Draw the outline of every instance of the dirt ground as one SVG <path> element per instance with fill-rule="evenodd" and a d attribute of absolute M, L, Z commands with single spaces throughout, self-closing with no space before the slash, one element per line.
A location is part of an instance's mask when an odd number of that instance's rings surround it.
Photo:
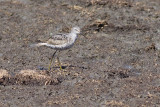
<path fill-rule="evenodd" d="M 153 107 L 160 107 L 160 0 L 0 0 L 0 107 L 60 107 L 64 106 L 71 107 Z M 59 69 L 56 59 L 55 58 L 50 71 L 47 70 L 51 57 L 55 50 L 45 47 L 39 47 L 33 48 L 29 45 L 36 43 L 46 41 L 53 34 L 61 32 L 69 32 L 73 26 L 78 26 L 81 28 L 81 32 L 74 46 L 70 49 L 60 52 L 60 59 L 62 64 L 63 70 Z"/>

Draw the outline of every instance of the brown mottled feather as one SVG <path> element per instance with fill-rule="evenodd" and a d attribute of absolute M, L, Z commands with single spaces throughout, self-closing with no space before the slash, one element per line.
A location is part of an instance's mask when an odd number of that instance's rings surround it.
<path fill-rule="evenodd" d="M 68 42 L 67 39 L 63 40 L 56 40 L 50 39 L 46 42 L 49 44 L 54 45 L 62 45 Z"/>
<path fill-rule="evenodd" d="M 61 45 L 67 43 L 68 43 L 68 41 L 66 35 L 68 34 L 56 34 L 58 35 L 53 35 L 47 42 L 48 44 L 55 45 Z"/>

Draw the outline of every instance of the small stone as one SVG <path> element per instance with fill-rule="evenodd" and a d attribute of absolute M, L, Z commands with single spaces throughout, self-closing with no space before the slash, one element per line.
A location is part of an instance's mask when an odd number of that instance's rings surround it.
<path fill-rule="evenodd" d="M 159 50 L 160 50 L 160 43 L 156 43 L 155 46 L 156 49 Z"/>
<path fill-rule="evenodd" d="M 10 76 L 7 70 L 1 69 L 0 70 L 0 79 L 4 77 L 8 77 L 6 78 L 10 77 Z"/>

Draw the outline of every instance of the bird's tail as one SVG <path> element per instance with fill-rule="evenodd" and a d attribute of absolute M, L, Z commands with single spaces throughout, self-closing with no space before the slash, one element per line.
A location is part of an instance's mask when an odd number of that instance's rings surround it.
<path fill-rule="evenodd" d="M 30 47 L 35 47 L 44 46 L 48 44 L 46 43 L 38 43 L 36 44 L 31 44 Z"/>

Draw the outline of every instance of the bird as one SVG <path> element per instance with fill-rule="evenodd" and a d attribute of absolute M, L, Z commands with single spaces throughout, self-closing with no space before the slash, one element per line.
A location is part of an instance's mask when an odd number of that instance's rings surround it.
<path fill-rule="evenodd" d="M 70 33 L 64 33 L 53 35 L 45 42 L 33 44 L 29 45 L 32 47 L 36 47 L 45 46 L 55 50 L 55 52 L 53 54 L 49 64 L 48 70 L 50 70 L 51 64 L 54 57 L 58 50 L 60 54 L 60 51 L 69 49 L 70 48 L 73 46 L 78 36 L 77 34 L 81 33 L 80 32 L 80 27 L 76 26 L 72 28 Z M 60 68 L 62 71 L 62 67 L 58 56 L 60 55 L 57 55 L 57 60 Z"/>

